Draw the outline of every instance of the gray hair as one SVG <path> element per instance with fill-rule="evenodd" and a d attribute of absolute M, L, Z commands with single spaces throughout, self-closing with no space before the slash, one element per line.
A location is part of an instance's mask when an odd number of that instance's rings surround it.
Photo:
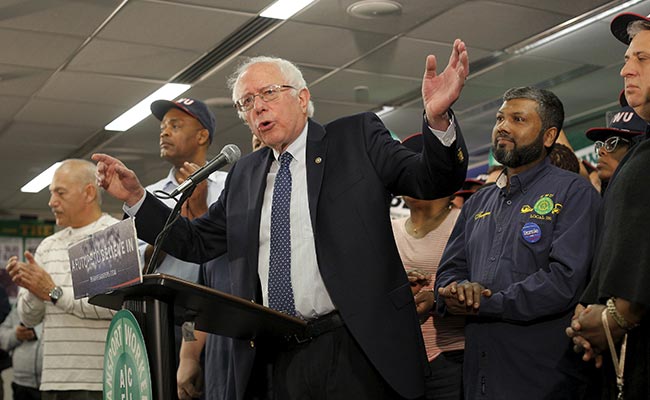
<path fill-rule="evenodd" d="M 97 195 L 96 201 L 101 207 L 102 201 L 102 193 L 103 189 L 97 185 L 96 170 L 96 165 L 88 160 L 80 159 L 68 159 L 63 161 L 56 171 L 66 169 L 69 171 L 74 172 L 69 176 L 82 187 L 88 184 L 90 184 L 95 187 Z"/>
<path fill-rule="evenodd" d="M 537 111 L 542 123 L 542 132 L 554 126 L 558 131 L 558 135 L 563 126 L 564 116 L 564 112 L 563 105 L 559 98 L 552 92 L 547 90 L 534 87 L 518 87 L 509 89 L 503 94 L 503 102 L 514 99 L 528 99 L 537 102 Z"/>
<path fill-rule="evenodd" d="M 627 32 L 630 39 L 630 42 L 640 31 L 650 30 L 650 22 L 643 20 L 637 20 L 628 24 L 627 28 Z"/>
<path fill-rule="evenodd" d="M 233 103 L 239 99 L 239 95 L 235 93 L 237 85 L 242 74 L 246 72 L 252 65 L 263 63 L 275 65 L 287 82 L 282 83 L 289 85 L 297 89 L 296 93 L 308 86 L 299 68 L 294 64 L 287 60 L 281 58 L 264 56 L 256 56 L 248 59 L 238 66 L 234 73 L 230 76 L 227 82 L 229 90 L 231 90 Z M 314 105 L 310 99 L 307 109 L 307 116 L 312 117 L 314 113 Z M 237 111 L 240 119 L 245 120 L 244 113 Z"/>

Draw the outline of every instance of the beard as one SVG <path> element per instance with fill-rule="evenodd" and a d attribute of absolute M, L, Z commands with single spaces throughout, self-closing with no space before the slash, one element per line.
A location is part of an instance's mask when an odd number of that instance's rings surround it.
<path fill-rule="evenodd" d="M 532 144 L 518 147 L 516 142 L 512 141 L 514 145 L 512 150 L 508 150 L 503 146 L 498 146 L 495 138 L 492 148 L 495 159 L 500 163 L 507 167 L 514 168 L 529 164 L 537 160 L 542 156 L 544 149 L 544 141 L 543 132 L 541 132 Z M 500 135 L 502 137 L 508 135 Z"/>

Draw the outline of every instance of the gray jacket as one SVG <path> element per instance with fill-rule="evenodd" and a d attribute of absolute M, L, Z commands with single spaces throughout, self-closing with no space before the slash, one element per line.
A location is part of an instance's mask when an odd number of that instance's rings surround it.
<path fill-rule="evenodd" d="M 13 374 L 13 381 L 18 385 L 35 388 L 39 388 L 41 379 L 42 362 L 43 358 L 41 336 L 42 338 L 42 324 L 37 325 L 34 329 L 36 334 L 37 340 L 31 341 L 19 341 L 16 337 L 15 328 L 21 322 L 18 316 L 17 310 L 14 304 L 10 313 L 0 326 L 0 348 L 8 352 L 12 352 Z"/>

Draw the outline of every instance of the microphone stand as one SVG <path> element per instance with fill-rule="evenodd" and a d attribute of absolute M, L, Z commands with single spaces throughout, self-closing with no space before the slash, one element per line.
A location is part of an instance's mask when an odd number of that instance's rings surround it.
<path fill-rule="evenodd" d="M 158 260 L 162 245 L 167 237 L 172 226 L 180 216 L 182 206 L 192 194 L 196 188 L 196 184 L 194 184 L 184 191 L 169 215 L 161 231 L 156 238 L 153 251 L 149 262 L 145 267 L 143 271 L 143 275 L 154 273 L 161 264 L 162 260 Z"/>

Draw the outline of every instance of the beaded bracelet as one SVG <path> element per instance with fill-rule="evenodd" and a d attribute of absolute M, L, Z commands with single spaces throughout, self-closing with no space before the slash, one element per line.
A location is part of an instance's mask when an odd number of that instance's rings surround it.
<path fill-rule="evenodd" d="M 639 324 L 634 324 L 629 322 L 620 314 L 616 308 L 615 303 L 615 298 L 613 297 L 607 300 L 606 304 L 607 308 L 607 312 L 611 315 L 615 322 L 624 330 L 628 331 L 636 327 Z"/>

